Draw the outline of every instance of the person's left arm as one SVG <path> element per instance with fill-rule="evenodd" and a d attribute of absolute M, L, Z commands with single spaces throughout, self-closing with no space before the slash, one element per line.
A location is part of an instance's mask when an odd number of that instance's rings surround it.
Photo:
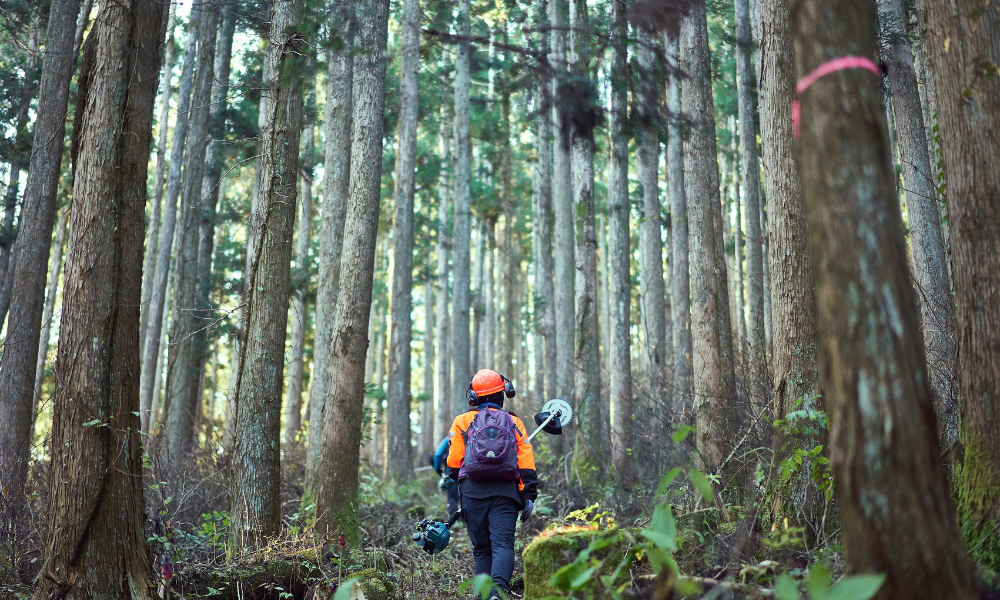
<path fill-rule="evenodd" d="M 517 460 L 521 483 L 520 486 L 520 494 L 522 499 L 534 501 L 537 497 L 537 486 L 538 482 L 532 447 L 526 436 L 527 430 L 521 420 L 517 417 L 513 417 L 514 422 L 516 429 L 517 448 L 518 452 L 517 456 Z"/>

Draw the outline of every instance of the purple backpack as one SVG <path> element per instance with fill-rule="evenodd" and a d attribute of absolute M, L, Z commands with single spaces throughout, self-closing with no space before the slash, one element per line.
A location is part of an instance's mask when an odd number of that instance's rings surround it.
<path fill-rule="evenodd" d="M 510 415 L 504 410 L 491 410 L 484 406 L 479 408 L 478 413 L 463 434 L 465 441 L 465 456 L 459 475 L 459 480 L 466 477 L 476 482 L 506 482 L 518 480 L 519 476 L 517 457 L 518 452 L 516 434 L 516 427 Z"/>

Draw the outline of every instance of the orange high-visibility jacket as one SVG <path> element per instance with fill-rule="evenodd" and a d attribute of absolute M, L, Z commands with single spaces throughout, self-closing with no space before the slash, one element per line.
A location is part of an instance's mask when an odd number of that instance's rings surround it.
<path fill-rule="evenodd" d="M 515 434 L 517 445 L 517 461 L 520 477 L 518 484 L 519 493 L 525 499 L 535 500 L 537 496 L 537 477 L 531 444 L 527 440 L 527 431 L 522 421 L 517 416 L 510 414 L 516 430 Z M 447 461 L 451 478 L 457 481 L 459 472 L 463 462 L 466 450 L 466 432 L 479 411 L 475 408 L 456 417 L 449 432 L 451 443 Z M 487 410 L 498 410 L 491 407 Z"/>

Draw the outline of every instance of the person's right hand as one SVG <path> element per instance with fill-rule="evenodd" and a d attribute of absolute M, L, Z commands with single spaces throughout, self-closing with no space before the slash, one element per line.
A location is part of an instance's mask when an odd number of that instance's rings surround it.
<path fill-rule="evenodd" d="M 521 514 L 521 521 L 524 522 L 530 517 L 533 512 L 533 502 L 531 499 L 527 499 L 524 507 Z"/>

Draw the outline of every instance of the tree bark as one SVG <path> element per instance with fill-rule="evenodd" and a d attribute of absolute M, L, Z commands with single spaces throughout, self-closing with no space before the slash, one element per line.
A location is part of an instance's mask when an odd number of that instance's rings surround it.
<path fill-rule="evenodd" d="M 420 406 L 420 433 L 417 458 L 422 458 L 436 450 L 434 434 L 434 413 L 435 356 L 434 337 L 435 312 L 434 283 L 428 279 L 424 281 L 422 295 L 424 307 L 424 323 L 423 340 L 424 346 L 423 365 L 423 379 L 422 396 Z"/>
<path fill-rule="evenodd" d="M 199 326 L 196 332 L 196 346 L 199 352 L 196 358 L 198 365 L 195 370 L 199 374 L 203 373 L 210 342 L 209 327 L 214 323 L 215 313 L 211 298 L 213 290 L 213 264 L 217 218 L 217 209 L 220 198 L 225 199 L 227 180 L 221 177 L 224 166 L 223 147 L 225 140 L 225 117 L 230 78 L 230 66 L 235 28 L 235 11 L 223 5 L 219 8 L 221 17 L 214 60 L 210 116 L 208 132 L 209 138 L 203 170 L 201 193 L 202 200 L 198 256 L 198 278 L 195 291 Z M 211 411 L 206 426 L 208 434 L 212 432 Z M 212 335 L 211 342 L 216 342 L 217 335 Z M 212 361 L 217 360 L 217 349 Z M 210 441 L 210 435 L 206 435 L 206 442 Z"/>
<path fill-rule="evenodd" d="M 176 4 L 171 4 L 167 29 L 168 33 L 163 67 L 164 71 L 164 83 L 160 94 L 161 104 L 158 122 L 159 130 L 158 135 L 152 204 L 150 208 L 150 215 L 145 248 L 142 288 L 142 304 L 140 308 L 140 349 L 144 349 L 149 317 L 153 280 L 156 269 L 157 251 L 160 227 L 167 144 L 169 125 L 170 99 L 172 91 L 172 75 L 175 57 Z M 82 37 L 83 30 L 78 22 L 78 36 Z"/>
<path fill-rule="evenodd" d="M 956 441 L 958 432 L 958 396 L 955 389 L 955 318 L 947 265 L 947 256 L 941 231 L 941 219 L 925 133 L 923 116 L 913 57 L 907 37 L 906 18 L 902 2 L 898 0 L 879 0 L 878 7 L 886 26 L 883 35 L 883 56 L 885 60 L 903 178 L 903 188 L 908 220 L 910 239 L 926 357 L 934 395 L 940 442 L 943 448 L 948 448 Z"/>
<path fill-rule="evenodd" d="M 244 342 L 239 359 L 235 390 L 236 426 L 230 502 L 231 542 L 236 552 L 263 546 L 268 538 L 279 532 L 281 523 L 279 490 L 281 477 L 279 444 L 281 399 L 290 274 L 292 231 L 294 227 L 302 103 L 301 13 L 303 0 L 276 0 L 272 9 L 268 43 L 265 50 L 261 107 L 264 112 L 262 138 L 258 149 L 255 208 L 249 222 L 248 263 L 244 316 Z"/>
<path fill-rule="evenodd" d="M 790 108 L 793 96 L 794 68 L 786 0 L 759 0 L 756 15 L 759 22 L 761 54 L 760 114 L 765 190 L 770 206 L 768 229 L 773 326 L 771 365 L 773 380 L 772 419 L 782 419 L 796 408 L 796 401 L 801 399 L 804 407 L 822 409 L 817 360 L 817 313 L 812 264 L 809 251 L 800 177 L 796 167 Z M 816 528 L 821 524 L 824 501 L 811 478 L 811 465 L 804 461 L 789 491 L 786 506 L 792 507 Z M 778 436 L 773 445 L 779 449 L 785 441 Z M 767 348 L 761 347 L 754 351 L 764 356 Z M 748 223 L 757 215 L 747 210 Z"/>
<path fill-rule="evenodd" d="M 289 371 L 289 389 L 286 401 L 284 432 L 284 444 L 289 445 L 295 444 L 297 436 L 302 424 L 302 400 L 304 384 L 305 360 L 305 341 L 307 325 L 309 318 L 305 294 L 309 279 L 309 249 L 311 237 L 312 205 L 312 164 L 302 165 L 300 177 L 300 191 L 302 199 L 296 231 L 295 250 L 295 266 L 297 273 L 298 287 L 293 294 L 291 316 L 291 354 L 288 367 Z M 310 119 L 303 130 L 303 158 L 309 160 L 314 151 L 314 122 Z M 315 84 L 315 79 L 311 78 L 308 83 Z"/>
<path fill-rule="evenodd" d="M 453 273 L 452 336 L 451 352 L 453 365 L 451 395 L 452 409 L 456 415 L 465 409 L 465 392 L 468 381 L 471 377 L 469 361 L 469 312 L 470 300 L 469 287 L 470 267 L 471 149 L 469 105 L 470 101 L 470 75 L 471 45 L 469 40 L 471 23 L 470 0 L 458 0 L 459 19 L 457 32 L 461 39 L 457 47 L 455 84 L 454 117 L 456 159 L 454 189 Z"/>
<path fill-rule="evenodd" d="M 155 375 L 155 367 L 159 350 L 171 263 L 177 217 L 177 203 L 180 190 L 180 178 L 189 123 L 192 85 L 197 47 L 198 17 L 202 11 L 191 11 L 188 24 L 188 39 L 184 55 L 178 95 L 177 114 L 171 150 L 159 240 L 157 248 L 156 270 L 151 290 L 145 345 L 141 348 L 140 407 L 142 422 L 142 431 L 148 432 Z"/>
<path fill-rule="evenodd" d="M 659 100 L 658 86 L 659 74 L 656 70 L 661 64 L 652 48 L 651 35 L 639 29 L 636 51 L 638 66 L 636 137 L 639 179 L 642 184 L 644 215 L 641 225 L 643 232 L 640 254 L 642 263 L 642 315 L 652 396 L 667 405 L 671 403 L 671 382 L 667 366 L 669 342 L 666 337 L 666 317 L 661 210 L 659 194 L 659 141 L 658 132 Z"/>
<path fill-rule="evenodd" d="M 574 228 L 570 150 L 569 123 L 561 102 L 554 102 L 552 119 L 553 137 L 552 199 L 554 218 L 554 305 L 555 309 L 557 372 L 555 397 L 571 399 L 574 386 L 575 313 L 574 286 Z M 550 0 L 551 36 L 551 61 L 553 72 L 553 99 L 561 98 L 566 71 L 566 29 L 568 25 L 568 0 Z M 559 438 L 553 441 L 557 453 L 564 451 L 565 440 Z"/>
<path fill-rule="evenodd" d="M 413 462 L 411 454 L 410 416 L 411 398 L 410 382 L 411 368 L 413 256 L 414 234 L 413 209 L 417 145 L 419 42 L 420 0 L 405 0 L 401 17 L 402 34 L 401 38 L 400 113 L 398 127 L 398 143 L 396 171 L 395 210 L 393 223 L 394 241 L 393 248 L 394 252 L 392 294 L 392 316 L 386 422 L 388 450 L 386 458 L 387 476 L 401 484 L 413 478 Z"/>
<path fill-rule="evenodd" d="M 55 0 L 51 5 L 33 138 L 28 166 L 28 177 L 23 197 L 19 231 L 13 246 L 9 278 L 1 283 L 9 289 L 11 305 L 0 362 L 0 469 L 13 477 L 3 483 L 16 498 L 23 498 L 21 490 L 27 470 L 35 402 L 34 388 L 39 344 L 39 334 L 45 299 L 45 284 L 56 209 L 56 195 L 61 168 L 69 87 L 76 57 L 72 52 L 74 27 L 79 9 L 79 0 Z M 17 176 L 17 169 L 11 169 L 12 178 Z"/>
<path fill-rule="evenodd" d="M 600 458 L 602 454 L 602 422 L 600 412 L 600 368 L 597 281 L 597 240 L 594 193 L 594 124 L 597 120 L 589 113 L 597 111 L 596 87 L 591 79 L 589 64 L 590 57 L 587 7 L 586 0 L 572 0 L 570 22 L 572 30 L 572 67 L 574 78 L 581 82 L 578 111 L 583 112 L 572 122 L 570 155 L 572 164 L 573 203 L 576 237 L 575 260 L 575 304 L 577 309 L 575 319 L 577 335 L 574 360 L 574 391 L 576 436 L 574 462 L 578 471 L 596 469 L 602 473 L 606 466 Z"/>
<path fill-rule="evenodd" d="M 313 50 L 308 50 L 305 69 L 302 146 L 303 155 L 300 159 L 300 187 L 301 203 L 298 223 L 296 228 L 294 292 L 292 301 L 291 354 L 288 367 L 289 386 L 286 401 L 284 432 L 284 444 L 294 445 L 302 424 L 302 399 L 304 387 L 306 330 L 308 326 L 308 305 L 305 298 L 310 278 L 309 250 L 311 243 L 311 228 L 313 209 L 313 188 L 315 109 L 316 59 Z"/>
<path fill-rule="evenodd" d="M 728 448 L 727 427 L 728 413 L 731 408 L 724 379 L 733 370 L 724 364 L 722 320 L 719 315 L 729 310 L 721 297 L 726 293 L 725 279 L 719 277 L 723 268 L 716 238 L 721 236 L 715 226 L 715 214 L 719 205 L 718 170 L 705 3 L 697 0 L 683 21 L 681 32 L 681 69 L 690 76 L 683 86 L 682 99 L 684 110 L 691 120 L 691 129 L 685 161 L 686 198 L 692 199 L 687 208 L 689 227 L 690 277 L 692 313 L 694 413 L 697 430 L 696 449 L 696 464 L 700 470 L 714 472 L 725 456 Z"/>
<path fill-rule="evenodd" d="M 487 238 L 485 258 L 484 290 L 485 320 L 483 329 L 484 347 L 484 354 L 483 363 L 491 368 L 496 368 L 496 352 L 499 333 L 499 327 L 496 308 L 496 253 L 495 234 L 496 224 L 495 220 L 491 220 L 487 223 L 485 234 Z"/>
<path fill-rule="evenodd" d="M 848 572 L 881 572 L 887 577 L 876 598 L 905 599 L 976 598 L 974 574 L 957 527 L 937 443 L 932 394 L 920 345 L 915 297 L 908 269 L 898 199 L 888 157 L 889 143 L 878 76 L 861 69 L 846 69 L 824 76 L 801 95 L 801 173 L 819 311 L 818 330 L 824 370 L 823 383 L 831 420 L 832 457 L 841 517 L 844 554 Z M 871 53 L 875 46 L 876 4 L 869 0 L 843 0 L 836 3 L 796 0 L 789 4 L 797 73 L 800 79 L 831 58 Z M 933 553 L 913 550 L 934 547 Z"/>
<path fill-rule="evenodd" d="M 18 233 L 14 222 L 17 206 L 20 172 L 30 167 L 24 156 L 34 153 L 28 151 L 34 141 L 29 139 L 28 129 L 30 117 L 29 111 L 33 99 L 39 91 L 40 83 L 34 86 L 33 82 L 42 54 L 39 50 L 40 38 L 40 23 L 41 13 L 32 13 L 26 48 L 28 54 L 24 82 L 21 89 L 20 100 L 15 120 L 13 149 L 14 157 L 10 164 L 10 173 L 4 201 L 4 218 L 0 235 L 0 327 L 6 319 L 12 296 L 12 277 L 17 256 L 13 254 Z M 28 192 L 26 188 L 22 200 L 22 204 Z"/>
<path fill-rule="evenodd" d="M 749 0 L 735 0 L 737 81 L 739 124 L 740 164 L 743 180 L 743 193 L 747 216 L 760 214 L 760 168 L 757 155 L 757 133 L 754 118 L 754 68 L 751 56 L 753 45 L 750 22 Z M 755 361 L 765 361 L 766 337 L 764 318 L 763 264 L 761 221 L 757 218 L 747 218 L 747 289 L 749 325 L 747 329 L 748 335 L 748 345 Z"/>
<path fill-rule="evenodd" d="M 955 296 L 961 431 L 958 435 L 964 447 L 964 457 L 956 479 L 959 516 L 966 534 L 966 541 L 974 548 L 973 557 L 995 570 L 1000 568 L 1000 541 L 997 536 L 1000 520 L 1000 370 L 996 357 L 1000 354 L 1000 175 L 995 166 L 1000 163 L 1000 145 L 995 134 L 1000 128 L 1000 78 L 996 78 L 996 67 L 1000 62 L 1000 14 L 997 6 L 961 2 L 954 5 L 935 5 L 923 1 L 936 92 L 942 151 L 947 181 L 948 210 Z"/>
<path fill-rule="evenodd" d="M 675 397 L 674 410 L 676 422 L 686 423 L 690 418 L 693 379 L 692 362 L 691 302 L 689 262 L 689 226 L 684 177 L 682 127 L 680 116 L 681 110 L 681 75 L 676 69 L 679 65 L 679 35 L 666 35 L 665 50 L 671 68 L 668 75 L 668 107 L 670 118 L 668 126 L 667 155 L 667 167 L 669 183 L 669 199 L 671 210 L 671 247 L 672 287 L 671 292 L 674 320 L 672 327 L 674 365 L 674 386 L 678 393 Z"/>
<path fill-rule="evenodd" d="M 208 337 L 198 336 L 198 330 L 208 325 L 198 312 L 199 251 L 203 201 L 202 188 L 206 149 L 208 139 L 212 84 L 219 11 L 218 5 L 208 3 L 199 8 L 197 36 L 197 65 L 192 86 L 192 108 L 189 117 L 190 138 L 186 143 L 183 171 L 181 238 L 175 277 L 175 297 L 167 359 L 167 376 L 164 399 L 166 444 L 160 446 L 168 462 L 175 461 L 188 454 L 196 444 L 199 421 L 200 395 Z"/>
<path fill-rule="evenodd" d="M 322 456 L 316 479 L 316 530 L 325 533 L 342 532 L 353 546 L 360 542 L 358 488 L 364 393 L 364 356 L 368 341 L 367 323 L 371 306 L 376 234 L 378 226 L 386 63 L 381 58 L 387 48 L 388 0 L 369 0 L 356 3 L 360 26 L 355 50 L 356 64 L 353 92 L 354 103 L 350 179 L 344 237 L 340 296 L 337 303 L 329 359 L 329 374 L 323 432 Z"/>
<path fill-rule="evenodd" d="M 448 112 L 445 107 L 442 115 L 439 133 L 439 151 L 441 162 L 441 171 L 439 179 L 439 196 L 437 232 L 437 256 L 436 331 L 437 361 L 436 366 L 435 443 L 447 436 L 451 423 L 452 402 L 449 397 L 452 392 L 450 372 L 450 357 L 449 344 L 450 340 L 448 302 L 448 279 L 450 244 L 449 226 L 450 194 L 449 177 L 451 170 L 451 134 L 453 127 L 448 121 Z"/>
<path fill-rule="evenodd" d="M 354 15 L 353 4 L 346 0 L 337 0 L 332 7 L 330 18 L 330 29 L 333 33 L 326 55 L 327 73 L 325 116 L 325 155 L 315 322 L 313 368 L 308 400 L 310 424 L 306 466 L 306 492 L 311 493 L 320 457 L 327 385 L 330 379 L 329 353 L 333 332 L 333 320 L 340 288 L 341 253 L 343 246 L 344 225 L 350 179 L 353 77 Z"/>
<path fill-rule="evenodd" d="M 485 341 L 482 334 L 483 330 L 485 305 L 483 297 L 484 285 L 484 272 L 485 262 L 484 257 L 486 249 L 486 238 L 482 222 L 477 220 L 476 225 L 473 229 L 475 236 L 475 266 L 473 270 L 473 279 L 475 286 L 472 301 L 472 306 L 474 313 L 472 328 L 472 338 L 470 344 L 470 368 L 476 372 L 483 367 L 483 349 Z"/>
<path fill-rule="evenodd" d="M 68 224 L 71 211 L 71 207 L 67 204 L 61 211 L 56 227 L 56 236 L 52 246 L 53 253 L 50 259 L 45 300 L 45 304 L 42 316 L 34 385 L 32 414 L 33 430 L 38 414 L 38 405 L 41 399 L 41 388 L 44 378 L 56 297 L 60 275 L 63 266 Z"/>
<path fill-rule="evenodd" d="M 60 597 L 153 599 L 154 581 L 144 527 L 138 384 L 139 361 L 138 342 L 139 309 L 147 167 L 152 137 L 153 112 L 168 6 L 152 0 L 125 2 L 102 2 L 92 33 L 96 42 L 92 79 L 102 84 L 93 88 L 78 113 L 84 120 L 73 192 L 74 204 L 66 272 L 66 296 L 60 330 L 51 450 L 50 506 L 42 570 L 34 598 Z M 106 169 L 109 159 L 120 168 Z"/>
<path fill-rule="evenodd" d="M 628 78 L 626 1 L 614 0 L 612 7 L 612 38 L 613 54 L 611 68 L 612 89 L 611 100 L 611 170 L 608 197 L 609 228 L 608 232 L 610 293 L 609 297 L 611 328 L 610 337 L 610 414 L 612 462 L 617 480 L 623 485 L 629 482 L 633 468 L 629 450 L 630 446 L 633 405 L 631 385 L 630 310 L 631 304 L 630 243 L 629 221 L 631 210 L 628 191 L 628 168 L 627 99 L 625 82 Z"/>

